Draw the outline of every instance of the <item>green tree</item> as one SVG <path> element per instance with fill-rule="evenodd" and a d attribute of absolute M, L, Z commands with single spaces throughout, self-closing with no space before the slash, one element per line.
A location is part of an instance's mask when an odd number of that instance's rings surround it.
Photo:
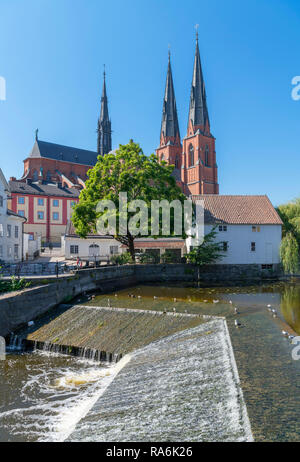
<path fill-rule="evenodd" d="M 133 261 L 135 261 L 134 244 L 134 239 L 143 235 L 150 237 L 158 237 L 151 235 L 151 216 L 149 212 L 147 220 L 141 220 L 138 227 L 141 232 L 137 235 L 133 235 L 128 228 L 128 224 L 136 212 L 126 211 L 119 209 L 119 194 L 126 191 L 128 203 L 134 200 L 144 200 L 149 210 L 151 206 L 151 200 L 166 200 L 170 202 L 177 199 L 182 204 L 186 198 L 176 184 L 175 178 L 171 175 L 174 168 L 164 162 L 160 163 L 155 155 L 146 156 L 139 145 L 131 140 L 127 145 L 120 145 L 116 153 L 111 153 L 104 156 L 98 156 L 98 160 L 94 168 L 89 171 L 85 189 L 80 193 L 79 203 L 75 206 L 72 220 L 77 233 L 84 239 L 88 233 L 96 232 L 97 220 L 107 218 L 107 226 L 109 222 L 109 215 L 106 211 L 98 211 L 97 206 L 98 202 L 102 200 L 112 201 L 116 208 L 116 231 L 114 235 L 115 239 L 127 246 Z M 127 226 L 126 235 L 119 227 L 121 221 L 126 218 Z"/>
<path fill-rule="evenodd" d="M 217 235 L 216 228 L 213 228 L 209 233 L 204 236 L 203 244 L 192 249 L 186 256 L 188 263 L 195 264 L 199 266 L 215 263 L 217 261 L 224 255 L 223 248 L 223 242 L 216 242 L 215 239 Z"/>
<path fill-rule="evenodd" d="M 281 205 L 276 209 L 283 222 L 283 237 L 285 237 L 288 233 L 292 233 L 297 240 L 298 244 L 300 244 L 300 197 L 288 203 Z"/>
<path fill-rule="evenodd" d="M 280 248 L 280 255 L 282 263 L 285 273 L 290 274 L 294 274 L 298 271 L 299 265 L 299 248 L 297 240 L 291 232 L 288 232 L 282 240 Z"/>

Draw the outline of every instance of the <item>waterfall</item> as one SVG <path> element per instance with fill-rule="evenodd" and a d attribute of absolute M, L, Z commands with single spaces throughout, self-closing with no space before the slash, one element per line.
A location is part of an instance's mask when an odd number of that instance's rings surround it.
<path fill-rule="evenodd" d="M 11 333 L 9 341 L 9 343 L 6 348 L 9 351 L 22 351 L 23 349 L 23 344 L 24 338 L 17 335 L 13 333 Z"/>

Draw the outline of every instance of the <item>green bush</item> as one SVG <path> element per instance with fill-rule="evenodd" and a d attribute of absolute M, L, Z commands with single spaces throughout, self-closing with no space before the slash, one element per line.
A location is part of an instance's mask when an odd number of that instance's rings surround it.
<path fill-rule="evenodd" d="M 113 255 L 110 260 L 112 264 L 121 265 L 132 263 L 132 258 L 129 252 L 126 252 L 124 253 L 116 255 Z"/>

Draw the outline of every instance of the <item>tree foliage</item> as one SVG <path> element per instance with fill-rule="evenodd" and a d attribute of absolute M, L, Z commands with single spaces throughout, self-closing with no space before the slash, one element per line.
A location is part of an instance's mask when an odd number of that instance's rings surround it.
<path fill-rule="evenodd" d="M 280 248 L 280 255 L 282 263 L 285 273 L 290 274 L 294 274 L 298 272 L 299 266 L 299 248 L 297 240 L 291 232 L 288 232 L 282 240 Z"/>
<path fill-rule="evenodd" d="M 172 173 L 174 166 L 167 165 L 164 161 L 160 163 L 155 155 L 146 156 L 139 145 L 131 140 L 127 145 L 120 145 L 116 153 L 110 153 L 103 156 L 98 156 L 98 160 L 94 168 L 89 171 L 85 189 L 81 190 L 79 202 L 74 208 L 72 219 L 77 233 L 84 239 L 88 233 L 95 232 L 97 220 L 106 213 L 95 210 L 100 200 L 108 200 L 114 202 L 116 209 L 116 231 L 114 235 L 115 239 L 127 246 L 133 261 L 135 260 L 134 251 L 134 239 L 141 236 L 133 236 L 127 226 L 126 235 L 123 235 L 119 228 L 119 224 L 124 212 L 119 209 L 119 193 L 126 192 L 128 202 L 135 200 L 144 200 L 150 210 L 151 200 L 166 200 L 170 202 L 177 199 L 182 203 L 186 198 L 177 185 Z M 149 238 L 158 236 L 151 236 L 151 216 L 149 212 L 149 220 L 139 224 L 141 231 L 140 235 L 144 235 L 147 229 Z M 135 213 L 127 211 L 127 225 Z"/>
<path fill-rule="evenodd" d="M 201 245 L 194 248 L 186 255 L 188 263 L 195 264 L 199 266 L 215 263 L 217 261 L 224 255 L 223 250 L 223 242 L 216 242 L 215 239 L 217 235 L 216 228 L 213 228 L 210 232 L 205 235 L 203 242 Z"/>

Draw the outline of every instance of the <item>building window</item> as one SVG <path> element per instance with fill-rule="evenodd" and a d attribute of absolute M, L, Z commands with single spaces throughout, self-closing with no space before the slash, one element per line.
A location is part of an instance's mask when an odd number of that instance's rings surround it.
<path fill-rule="evenodd" d="M 3 247 L 4 246 L 0 245 L 0 258 L 4 257 L 3 256 Z"/>
<path fill-rule="evenodd" d="M 260 232 L 260 226 L 252 226 L 252 232 Z"/>
<path fill-rule="evenodd" d="M 52 214 L 53 218 L 53 220 L 59 220 L 59 213 L 57 212 L 53 212 L 53 216 Z"/>
<path fill-rule="evenodd" d="M 54 207 L 58 207 L 59 205 L 59 201 L 55 199 L 54 201 L 53 199 L 53 205 Z"/>
<path fill-rule="evenodd" d="M 15 226 L 15 238 L 18 238 L 19 236 L 19 227 L 17 226 Z"/>
<path fill-rule="evenodd" d="M 47 171 L 46 177 L 46 181 L 49 182 L 51 181 L 51 172 L 49 171 Z"/>
<path fill-rule="evenodd" d="M 3 207 L 3 196 L 0 195 L 0 207 Z"/>
<path fill-rule="evenodd" d="M 25 198 L 23 197 L 18 197 L 18 204 L 25 204 Z"/>
<path fill-rule="evenodd" d="M 161 157 L 161 161 L 164 161 L 164 154 L 162 152 Z"/>
<path fill-rule="evenodd" d="M 205 166 L 209 166 L 209 148 L 207 144 L 205 147 Z"/>
<path fill-rule="evenodd" d="M 251 251 L 254 252 L 256 251 L 256 243 L 255 242 L 251 242 Z"/>
<path fill-rule="evenodd" d="M 38 179 L 38 172 L 35 170 L 34 169 L 33 176 L 33 181 L 37 181 Z"/>
<path fill-rule="evenodd" d="M 25 217 L 25 213 L 24 210 L 18 210 L 18 215 L 23 216 L 21 217 Z"/>
<path fill-rule="evenodd" d="M 273 269 L 273 264 L 262 264 L 261 267 L 263 270 L 266 269 Z"/>
<path fill-rule="evenodd" d="M 228 242 L 224 242 L 222 243 L 223 247 L 222 250 L 225 252 L 229 251 L 228 250 Z"/>
<path fill-rule="evenodd" d="M 192 145 L 190 145 L 189 148 L 189 165 L 190 167 L 194 166 L 194 149 Z"/>
<path fill-rule="evenodd" d="M 38 198 L 38 204 L 39 206 L 43 206 L 44 204 L 44 199 L 42 198 Z"/>
<path fill-rule="evenodd" d="M 44 220 L 44 212 L 43 211 L 39 211 L 38 210 L 37 215 L 38 220 Z"/>
<path fill-rule="evenodd" d="M 12 255 L 12 247 L 8 246 L 7 249 L 7 256 L 10 258 Z"/>
<path fill-rule="evenodd" d="M 179 167 L 179 157 L 180 156 L 176 155 L 175 160 L 175 168 L 178 169 Z"/>
<path fill-rule="evenodd" d="M 77 245 L 71 245 L 70 248 L 70 254 L 78 254 L 79 252 L 79 246 Z"/>
<path fill-rule="evenodd" d="M 118 246 L 116 245 L 112 245 L 114 246 L 110 246 L 110 254 L 113 255 L 118 254 Z"/>
<path fill-rule="evenodd" d="M 219 232 L 227 232 L 227 225 L 220 225 L 219 228 Z"/>
<path fill-rule="evenodd" d="M 72 207 L 76 205 L 76 201 L 71 201 L 71 205 L 70 203 L 71 207 Z"/>
<path fill-rule="evenodd" d="M 19 258 L 19 246 L 20 245 L 16 244 L 14 246 L 14 258 L 17 259 Z"/>
<path fill-rule="evenodd" d="M 0 223 L 0 237 L 3 237 L 4 236 L 4 232 L 3 225 L 4 224 Z"/>
<path fill-rule="evenodd" d="M 7 237 L 10 238 L 11 236 L 11 225 L 7 225 Z"/>

